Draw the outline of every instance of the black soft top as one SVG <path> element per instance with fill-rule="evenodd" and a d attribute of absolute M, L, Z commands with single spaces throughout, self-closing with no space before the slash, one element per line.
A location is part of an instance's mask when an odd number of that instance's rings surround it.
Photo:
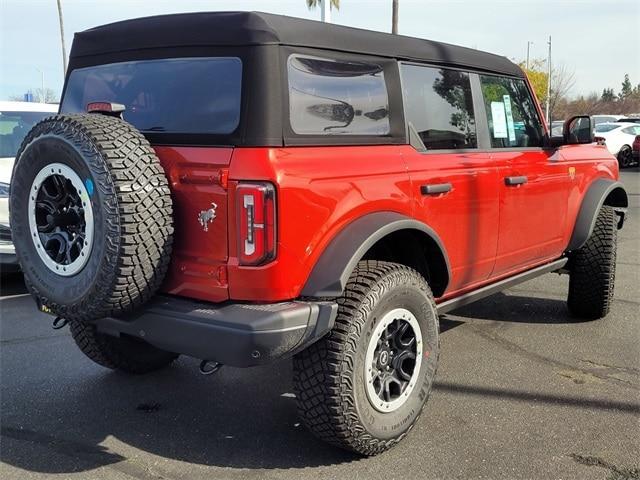
<path fill-rule="evenodd" d="M 113 58 L 120 52 L 140 52 L 150 49 L 166 49 L 190 47 L 235 47 L 259 45 L 282 45 L 296 47 L 306 47 L 379 56 L 454 66 L 521 77 L 523 73 L 519 67 L 504 57 L 463 47 L 427 40 L 347 27 L 291 17 L 257 12 L 203 12 L 156 16 L 123 21 L 94 28 L 75 34 L 71 55 L 72 59 L 105 54 Z"/>

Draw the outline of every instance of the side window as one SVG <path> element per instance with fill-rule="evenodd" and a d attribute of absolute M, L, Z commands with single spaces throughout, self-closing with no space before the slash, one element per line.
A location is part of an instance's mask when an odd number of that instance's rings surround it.
<path fill-rule="evenodd" d="M 389 101 L 382 66 L 374 63 L 342 61 L 298 55 L 291 55 L 288 61 L 288 74 L 290 117 L 291 127 L 296 134 L 329 135 L 386 135 L 390 132 L 389 113 Z"/>
<path fill-rule="evenodd" d="M 543 143 L 543 128 L 532 97 L 524 80 L 493 76 L 485 76 L 481 75 L 480 78 L 490 132 L 491 144 L 493 148 L 527 147 L 541 147 Z"/>
<path fill-rule="evenodd" d="M 640 135 L 640 125 L 638 126 L 631 126 L 624 129 L 622 131 L 625 133 L 633 135 Z"/>
<path fill-rule="evenodd" d="M 427 149 L 460 149 L 477 147 L 476 130 L 470 81 L 468 73 L 453 70 L 406 64 L 401 64 L 402 84 L 406 119 L 410 126 L 419 136 Z"/>

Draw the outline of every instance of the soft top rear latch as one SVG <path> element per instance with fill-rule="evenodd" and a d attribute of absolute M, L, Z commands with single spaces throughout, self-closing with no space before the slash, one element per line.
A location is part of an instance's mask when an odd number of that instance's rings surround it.
<path fill-rule="evenodd" d="M 116 117 L 121 118 L 123 113 L 126 109 L 125 105 L 117 103 L 105 102 L 92 102 L 87 104 L 86 111 L 89 113 L 98 113 L 102 114 Z"/>

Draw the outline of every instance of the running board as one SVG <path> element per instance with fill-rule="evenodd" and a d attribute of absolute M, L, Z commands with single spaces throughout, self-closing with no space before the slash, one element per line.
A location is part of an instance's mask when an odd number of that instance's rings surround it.
<path fill-rule="evenodd" d="M 485 286 L 473 291 L 445 301 L 437 305 L 437 311 L 439 315 L 443 314 L 472 303 L 476 301 L 504 290 L 529 280 L 547 273 L 559 270 L 568 262 L 568 258 L 562 258 L 551 263 L 543 265 L 516 275 Z"/>

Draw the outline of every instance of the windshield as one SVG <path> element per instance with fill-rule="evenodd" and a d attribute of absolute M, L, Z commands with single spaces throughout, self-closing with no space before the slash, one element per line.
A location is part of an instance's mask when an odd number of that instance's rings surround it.
<path fill-rule="evenodd" d="M 605 124 L 600 124 L 596 125 L 595 130 L 596 132 L 600 132 L 600 133 L 604 132 L 608 132 L 615 129 L 621 127 L 619 126 L 621 125 L 617 124 L 603 123 Z"/>
<path fill-rule="evenodd" d="M 62 103 L 61 113 L 84 113 L 89 102 L 111 102 L 125 105 L 124 119 L 143 132 L 230 134 L 238 127 L 240 115 L 240 104 L 242 77 L 242 64 L 240 58 L 230 57 L 215 58 L 181 58 L 124 62 L 77 69 L 70 74 Z"/>
<path fill-rule="evenodd" d="M 29 131 L 37 122 L 46 117 L 55 114 L 52 112 L 10 112 L 2 111 L 0 114 L 0 157 L 15 157 L 20 146 L 24 138 Z"/>

